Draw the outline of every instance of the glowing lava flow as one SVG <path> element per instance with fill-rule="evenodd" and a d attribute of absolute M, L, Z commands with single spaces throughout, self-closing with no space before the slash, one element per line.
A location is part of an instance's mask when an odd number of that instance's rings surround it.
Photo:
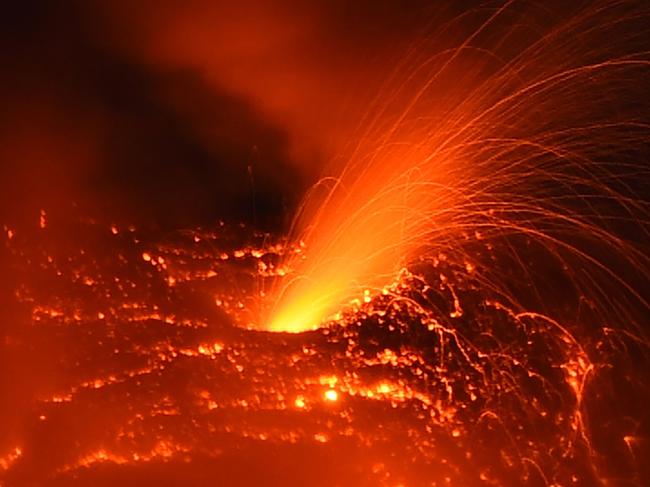
<path fill-rule="evenodd" d="M 156 237 L 150 231 L 103 223 L 60 226 L 56 221 L 34 231 L 6 228 L 0 242 L 12 258 L 15 304 L 7 318 L 2 357 L 11 357 L 15 375 L 8 378 L 4 406 L 11 416 L 2 423 L 8 434 L 0 439 L 0 482 L 6 485 L 111 485 L 120 477 L 124 485 L 163 484 L 171 477 L 183 485 L 262 485 L 367 486 L 597 485 L 600 479 L 642 479 L 648 434 L 642 427 L 648 396 L 643 375 L 649 364 L 642 344 L 629 333 L 608 328 L 589 330 L 564 325 L 537 313 L 516 311 L 481 281 L 481 260 L 501 265 L 504 249 L 473 236 L 473 261 L 467 261 L 462 253 L 441 254 L 412 265 L 379 295 L 364 300 L 327 327 L 301 334 L 271 333 L 245 328 L 254 315 L 254 291 L 260 280 L 278 279 L 278 258 L 299 248 L 269 243 L 270 236 L 252 234 L 244 228 L 226 225 Z M 66 243 L 61 235 L 72 230 L 77 238 Z M 27 401 L 30 408 L 7 408 Z"/>
<path fill-rule="evenodd" d="M 585 296 L 609 309 L 628 309 L 627 302 L 611 302 L 607 286 L 622 288 L 643 307 L 648 306 L 617 262 L 639 269 L 648 269 L 648 256 L 611 230 L 613 221 L 627 221 L 630 227 L 645 219 L 647 211 L 623 182 L 647 170 L 631 153 L 647 147 L 649 129 L 639 116 L 648 113 L 646 85 L 637 81 L 648 76 L 650 62 L 643 50 L 643 31 L 634 28 L 648 13 L 642 6 L 603 3 L 542 24 L 533 10 L 509 1 L 497 8 L 463 14 L 475 15 L 476 27 L 470 34 L 453 37 L 458 19 L 452 19 L 437 30 L 403 63 L 369 112 L 347 165 L 336 178 L 324 179 L 307 198 L 292 235 L 307 251 L 292 255 L 286 265 L 293 271 L 270 292 L 270 312 L 267 320 L 269 330 L 298 332 L 319 327 L 352 300 L 362 300 L 364 291 L 373 295 L 392 281 L 398 270 L 414 259 L 452 249 L 462 252 L 468 235 L 478 235 L 489 240 L 521 237 L 538 242 L 548 253 L 547 259 Z M 523 299 L 502 285 L 502 271 L 489 265 L 482 278 L 517 304 Z M 511 246 L 512 261 L 522 275 L 528 274 L 530 266 L 517 256 L 516 244 Z"/>
<path fill-rule="evenodd" d="M 471 36 L 452 19 L 409 56 L 369 113 L 345 168 L 317 186 L 305 203 L 289 242 L 237 224 L 170 232 L 43 211 L 24 227 L 2 222 L 0 250 L 6 258 L 0 344 L 0 485 L 155 485 L 312 486 L 541 486 L 650 485 L 650 449 L 648 313 L 649 264 L 639 240 L 649 235 L 647 203 L 636 195 L 650 179 L 644 155 L 650 154 L 650 102 L 645 85 L 650 63 L 645 35 L 650 16 L 642 2 L 596 2 L 558 21 L 508 1 L 500 8 L 469 11 L 460 25 L 476 25 Z M 302 333 L 273 333 L 263 329 L 258 315 L 267 313 L 270 330 Z"/>

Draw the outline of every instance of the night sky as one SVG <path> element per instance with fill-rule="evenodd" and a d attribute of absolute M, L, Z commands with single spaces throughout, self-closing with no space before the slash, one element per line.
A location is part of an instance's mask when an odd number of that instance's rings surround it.
<path fill-rule="evenodd" d="M 415 485 L 435 478 L 439 485 L 591 485 L 649 485 L 650 471 L 642 460 L 649 451 L 650 273 L 650 38 L 644 1 L 510 2 L 362 0 L 304 1 L 31 0 L 8 2 L 0 8 L 0 485 L 139 485 L 151 477 L 165 485 L 262 485 L 289 485 L 296 475 L 307 485 Z M 322 176 L 345 173 L 356 206 L 325 206 L 324 233 L 307 242 L 323 250 L 326 285 L 343 273 L 329 264 L 364 239 L 379 241 L 383 220 L 346 219 L 350 215 L 383 215 L 382 202 L 404 214 L 400 195 L 365 207 L 363 196 L 382 196 L 410 169 L 409 154 L 427 192 L 405 192 L 426 217 L 415 245 L 378 274 L 383 281 L 317 330 L 273 329 L 267 322 L 281 289 L 310 247 L 289 230 L 311 228 L 303 221 L 292 227 L 305 195 Z M 307 217 L 325 200 L 307 200 Z M 501 85 L 490 77 L 511 65 Z M 317 291 L 298 301 L 309 310 Z M 578 77 L 553 78 L 588 66 Z M 337 230 L 346 223 L 353 230 L 341 239 Z"/>
<path fill-rule="evenodd" d="M 5 4 L 1 16 L 0 65 L 2 108 L 0 123 L 1 215 L 16 224 L 35 218 L 41 208 L 66 213 L 75 207 L 82 213 L 108 218 L 138 220 L 169 228 L 226 218 L 254 222 L 262 226 L 285 226 L 305 188 L 314 182 L 327 162 L 336 157 L 354 129 L 382 74 L 398 59 L 396 55 L 422 26 L 423 3 L 375 2 L 371 4 L 265 2 L 237 5 L 196 0 L 189 2 L 16 2 Z"/>

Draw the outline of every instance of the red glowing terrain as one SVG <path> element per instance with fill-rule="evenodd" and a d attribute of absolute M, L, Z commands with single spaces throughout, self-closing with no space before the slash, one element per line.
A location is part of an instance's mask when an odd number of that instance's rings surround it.
<path fill-rule="evenodd" d="M 412 264 L 380 293 L 358 301 L 323 328 L 299 334 L 261 331 L 251 319 L 255 290 L 284 273 L 282 255 L 303 250 L 240 226 L 226 225 L 162 235 L 132 227 L 89 222 L 70 224 L 46 221 L 26 233 L 4 229 L 3 246 L 12 258 L 13 301 L 3 312 L 12 320 L 3 342 L 5 384 L 1 474 L 6 485 L 100 485 L 156 483 L 162 485 L 492 485 L 594 485 L 599 478 L 621 476 L 640 483 L 648 473 L 643 458 L 648 452 L 642 420 L 647 393 L 640 370 L 646 365 L 644 347 L 628 334 L 605 328 L 596 332 L 557 322 L 540 314 L 517 311 L 475 277 L 484 263 L 508 266 L 498 258 L 499 250 L 473 236 L 474 262 L 451 254 Z"/>

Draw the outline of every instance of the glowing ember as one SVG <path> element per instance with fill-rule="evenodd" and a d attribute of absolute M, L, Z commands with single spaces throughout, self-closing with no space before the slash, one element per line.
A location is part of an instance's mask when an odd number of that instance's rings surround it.
<path fill-rule="evenodd" d="M 434 31 L 431 43 L 420 46 L 426 61 L 405 63 L 382 93 L 344 167 L 323 179 L 309 194 L 296 221 L 293 239 L 307 250 L 288 255 L 285 262 L 290 273 L 268 293 L 269 313 L 261 319 L 271 331 L 299 332 L 322 326 L 345 306 L 357 304 L 391 283 L 400 269 L 414 260 L 451 251 L 464 252 L 470 269 L 475 268 L 467 236 L 480 233 L 486 239 L 533 240 L 549 254 L 538 258 L 558 267 L 558 273 L 592 301 L 605 303 L 602 309 L 624 313 L 629 299 L 640 301 L 636 306 L 648 306 L 618 262 L 648 270 L 648 259 L 643 250 L 623 241 L 608 222 L 620 219 L 639 225 L 646 213 L 619 182 L 647 169 L 643 162 L 625 160 L 630 147 L 645 148 L 648 138 L 647 124 L 638 125 L 638 112 L 618 107 L 644 99 L 645 88 L 634 80 L 647 76 L 649 66 L 640 31 L 619 29 L 621 23 L 647 17 L 647 12 L 622 13 L 613 5 L 578 13 L 545 30 L 536 31 L 510 26 L 527 23 L 532 12 L 520 13 L 511 1 L 477 15 L 477 29 L 451 46 Z M 502 270 L 486 263 L 482 278 L 524 309 L 530 306 L 517 291 L 503 288 Z M 530 265 L 518 255 L 518 244 L 511 245 L 513 272 L 530 275 Z M 606 288 L 613 281 L 618 291 L 630 295 L 613 303 Z M 576 42 L 594 49 L 575 49 Z"/>
<path fill-rule="evenodd" d="M 558 483 L 592 483 L 611 468 L 599 439 L 611 436 L 622 446 L 621 459 L 635 459 L 646 444 L 622 417 L 609 417 L 611 408 L 633 408 L 635 403 L 617 404 L 609 391 L 611 366 L 623 375 L 641 366 L 642 357 L 628 362 L 619 351 L 640 346 L 629 334 L 607 329 L 585 336 L 537 313 L 514 311 L 476 277 L 481 269 L 468 269 L 460 254 L 421 263 L 403 271 L 392 286 L 326 328 L 296 336 L 241 329 L 250 319 L 250 295 L 261 279 L 275 279 L 272 262 L 292 248 L 270 244 L 270 238 L 220 226 L 218 231 L 184 232 L 145 247 L 152 260 L 145 262 L 138 232 L 121 235 L 119 242 L 102 240 L 103 228 L 79 225 L 75 232 L 97 242 L 92 250 L 48 245 L 47 233 L 38 244 L 6 239 L 17 272 L 25 277 L 16 290 L 27 324 L 7 349 L 29 358 L 35 351 L 46 358 L 64 345 L 69 352 L 59 356 L 56 367 L 66 373 L 35 387 L 32 434 L 16 438 L 0 459 L 5 478 L 12 482 L 64 482 L 77 477 L 90 484 L 123 468 L 139 468 L 160 479 L 189 462 L 215 482 L 226 481 L 226 466 L 244 459 L 260 464 L 270 451 L 287 453 L 286 460 L 309 453 L 300 465 L 280 463 L 240 474 L 238 485 L 255 485 L 271 474 L 281 477 L 278 486 L 297 478 L 393 485 L 397 478 L 406 485 L 420 485 L 424 480 L 470 486 L 485 481 L 534 483 L 549 475 Z M 20 466 L 46 462 L 39 445 L 53 436 L 59 440 L 58 456 L 37 471 Z M 239 238 L 241 260 L 217 258 L 231 240 Z M 501 249 L 485 247 L 478 239 L 475 257 L 497 256 Z M 264 275 L 258 274 L 260 261 L 268 263 Z M 233 278 L 240 284 L 238 293 L 229 284 Z M 162 256 L 166 267 L 150 264 Z M 215 296 L 222 305 L 214 311 Z M 178 284 L 168 285 L 172 275 Z"/>
<path fill-rule="evenodd" d="M 435 486 L 527 485 L 532 486 L 650 485 L 649 342 L 650 263 L 647 248 L 649 206 L 643 192 L 650 177 L 646 160 L 650 150 L 647 29 L 650 13 L 644 3 L 625 0 L 570 7 L 561 15 L 543 5 L 506 1 L 460 12 L 440 13 L 406 54 L 349 140 L 354 145 L 307 196 L 288 236 L 262 232 L 259 225 L 220 222 L 169 232 L 107 215 L 102 219 L 33 204 L 28 223 L 1 222 L 0 367 L 0 486 L 62 485 Z M 249 83 L 234 51 L 257 51 L 259 39 L 249 39 L 232 29 L 238 40 L 220 61 L 235 66 L 223 84 Z M 286 61 L 277 99 L 260 103 L 269 113 L 282 114 L 282 99 L 303 100 L 287 80 Z M 189 58 L 200 58 L 205 40 L 189 15 L 177 31 L 199 40 Z M 178 40 L 175 36 L 159 53 L 157 42 L 142 42 L 162 65 Z M 271 37 L 283 45 L 301 38 L 299 32 L 281 30 Z M 245 168 L 255 200 L 254 163 Z M 151 31 L 167 18 L 151 11 Z M 304 105 L 286 116 L 298 119 Z M 209 71 L 196 78 L 214 81 Z"/>
<path fill-rule="evenodd" d="M 329 401 L 333 402 L 338 400 L 338 394 L 335 390 L 331 389 L 328 389 L 324 394 L 325 399 Z"/>

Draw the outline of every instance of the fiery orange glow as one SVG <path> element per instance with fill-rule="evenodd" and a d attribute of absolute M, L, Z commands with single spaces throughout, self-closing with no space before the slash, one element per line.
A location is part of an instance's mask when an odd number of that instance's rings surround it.
<path fill-rule="evenodd" d="M 602 249 L 639 268 L 648 269 L 647 255 L 609 231 L 609 220 L 645 215 L 645 210 L 629 197 L 616 179 L 644 168 L 620 160 L 632 144 L 644 145 L 649 128 L 638 120 L 636 112 L 618 110 L 622 99 L 641 100 L 643 88 L 633 80 L 647 75 L 650 65 L 644 53 L 634 51 L 641 43 L 642 32 L 617 30 L 620 22 L 638 20 L 638 11 L 610 20 L 597 8 L 581 11 L 539 33 L 528 28 L 526 23 L 535 21 L 534 11 L 522 11 L 511 1 L 477 15 L 475 30 L 454 42 L 436 33 L 397 69 L 366 118 L 357 142 L 341 172 L 324 178 L 306 198 L 292 234 L 305 250 L 290 256 L 286 264 L 292 271 L 270 294 L 271 309 L 266 322 L 269 330 L 299 332 L 321 326 L 347 304 L 362 301 L 369 291 L 374 295 L 393 282 L 399 270 L 415 259 L 467 248 L 468 237 L 478 235 L 487 239 L 512 238 L 515 234 L 536 241 L 547 250 L 552 260 L 563 263 L 567 278 L 579 288 L 599 282 L 593 273 L 601 273 L 648 305 L 618 269 L 600 255 Z M 488 268 L 483 278 L 499 289 L 499 270 Z M 582 282 L 573 269 L 584 268 L 589 277 Z M 519 299 L 504 288 L 503 293 L 516 303 Z M 527 266 L 513 255 L 524 274 Z M 456 18 L 445 26 L 452 32 Z M 468 266 L 473 266 L 471 253 L 467 253 Z M 575 49 L 577 43 L 594 49 Z M 606 291 L 594 300 L 607 299 Z"/>
<path fill-rule="evenodd" d="M 14 2 L 22 17 L 8 31 L 9 70 L 9 115 L 1 112 L 0 165 L 0 222 L 0 486 L 170 485 L 439 487 L 526 486 L 534 487 L 650 485 L 650 383 L 650 97 L 650 7 L 642 0 L 435 2 L 303 2 L 271 0 L 248 5 L 208 0 L 74 3 L 68 12 L 46 11 L 32 27 L 34 12 Z M 41 96 L 35 96 L 12 68 L 24 65 Z M 298 205 L 304 186 L 315 182 L 314 168 L 324 172 Z M 195 203 L 201 191 L 215 206 Z"/>
<path fill-rule="evenodd" d="M 40 454 L 34 439 L 17 436 L 0 455 L 0 474 L 10 479 L 95 479 L 114 469 L 175 469 L 199 455 L 208 455 L 217 473 L 232 461 L 228 451 L 246 446 L 245 455 L 266 456 L 266 448 L 296 452 L 318 445 L 344 465 L 345 486 L 359 478 L 390 486 L 396 477 L 415 485 L 427 480 L 448 478 L 465 485 L 541 478 L 523 459 L 534 456 L 542 472 L 557 471 L 556 478 L 590 481 L 599 476 L 600 461 L 580 459 L 584 451 L 595 456 L 603 449 L 594 440 L 601 428 L 587 413 L 594 407 L 613 407 L 593 391 L 606 392 L 608 382 L 601 369 L 617 356 L 620 347 L 633 347 L 635 337 L 607 327 L 585 335 L 543 314 L 515 309 L 479 278 L 481 269 L 467 263 L 461 251 L 413 265 L 401 272 L 397 282 L 376 295 L 368 295 L 326 328 L 296 335 L 255 331 L 255 289 L 260 279 L 272 281 L 283 278 L 276 264 L 303 247 L 277 244 L 261 235 L 245 245 L 228 249 L 226 242 L 237 230 L 223 225 L 212 231 L 185 231 L 143 246 L 139 230 L 113 233 L 112 226 L 80 225 L 75 234 L 96 238 L 106 246 L 80 249 L 74 244 L 61 248 L 48 239 L 57 225 L 38 226 L 43 245 L 33 245 L 21 231 L 3 239 L 24 279 L 15 294 L 26 315 L 25 342 L 10 343 L 10 349 L 22 349 L 44 336 L 48 342 L 63 336 L 87 345 L 61 360 L 69 373 L 38 389 L 33 421 L 39 435 L 68 422 L 78 426 L 61 458 L 36 474 L 20 470 Z M 623 423 L 619 441 L 633 454 L 644 449 L 635 431 Z M 504 251 L 478 238 L 474 259 Z M 254 485 L 265 473 L 240 475 L 238 485 Z M 320 473 L 312 463 L 298 469 L 310 479 Z M 393 461 L 386 451 L 403 453 L 409 462 Z M 98 411 L 107 422 L 97 431 L 96 415 L 82 411 Z M 293 466 L 283 479 L 290 483 L 296 474 Z M 242 287 L 236 290 L 229 284 L 235 277 Z M 211 297 L 197 307 L 197 296 Z M 222 315 L 215 319 L 214 302 Z M 117 251 L 117 261 L 105 257 Z M 215 472 L 212 479 L 228 479 Z M 363 476 L 354 473 L 362 464 Z"/>

